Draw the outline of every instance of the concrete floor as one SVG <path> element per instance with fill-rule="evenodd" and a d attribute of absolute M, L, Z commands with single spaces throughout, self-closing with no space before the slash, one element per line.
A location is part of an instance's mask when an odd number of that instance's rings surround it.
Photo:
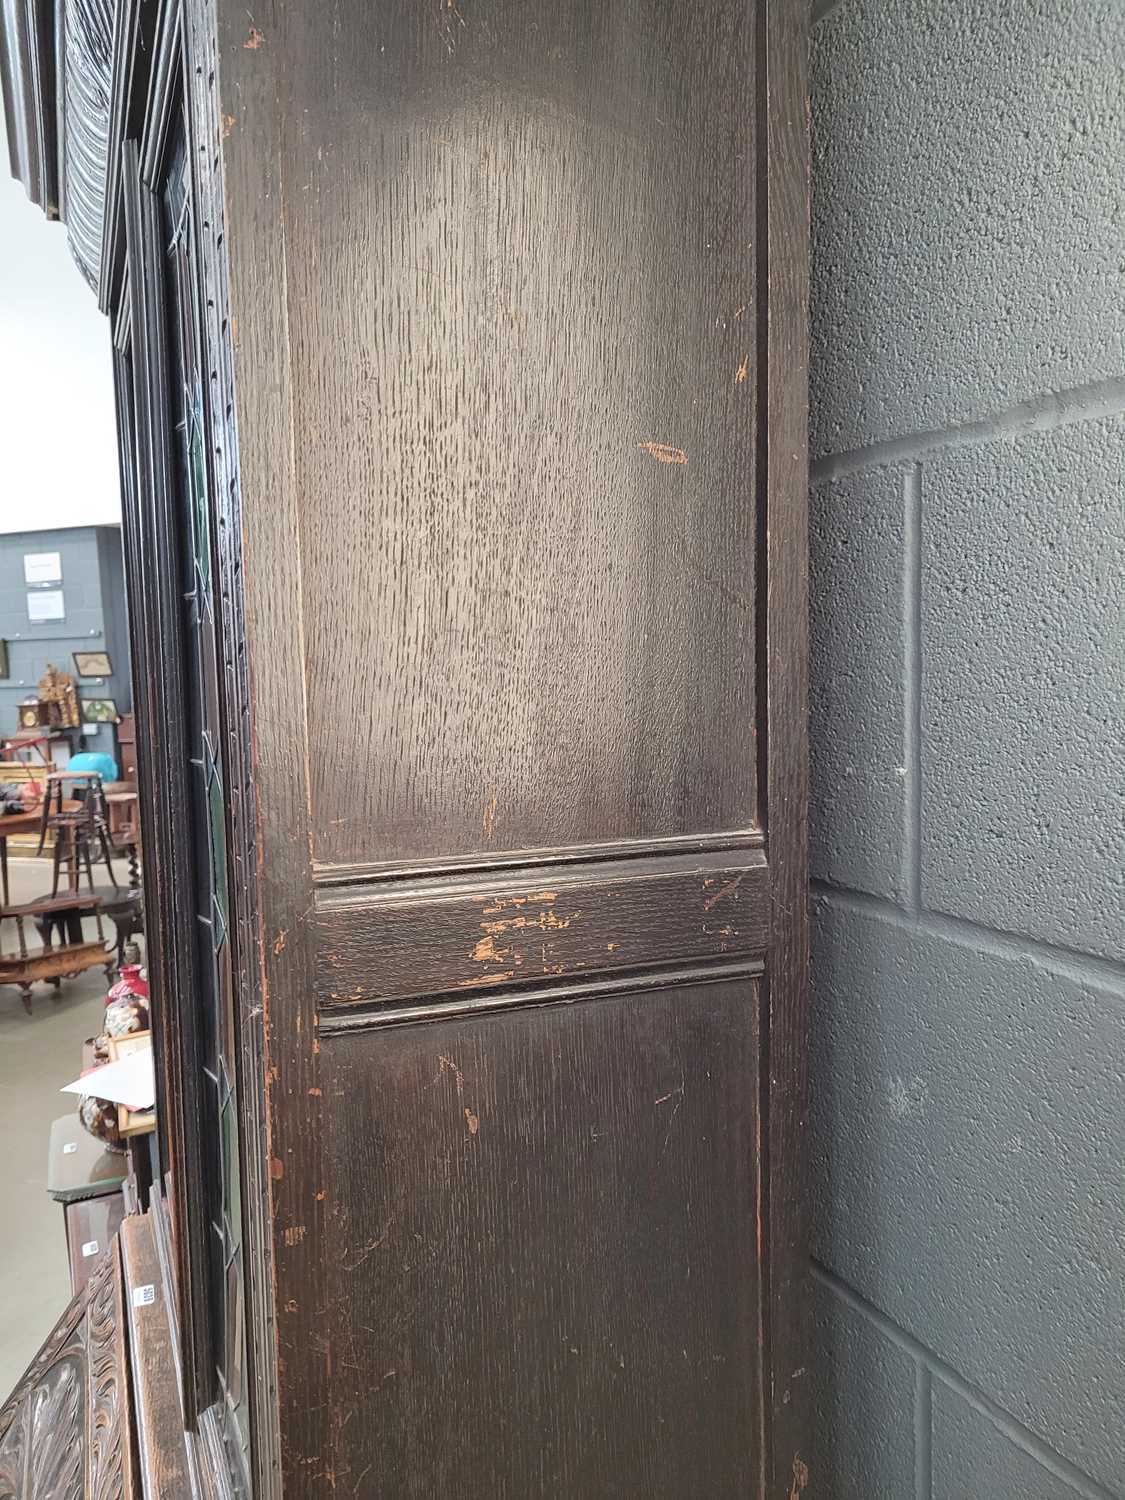
<path fill-rule="evenodd" d="M 67 1304 L 70 1294 L 62 1208 L 46 1196 L 48 1138 L 53 1120 L 77 1107 L 77 1097 L 57 1092 L 80 1072 L 82 1042 L 99 1031 L 107 980 L 101 967 L 64 982 L 58 991 L 43 983 L 33 987 L 32 1015 L 26 1015 L 16 987 L 0 987 L 0 1341 L 0 1404 L 5 1398 Z M 49 890 L 50 866 L 45 860 L 13 859 L 9 865 L 12 901 L 29 901 Z M 6 949 L 11 944 L 10 921 L 0 935 Z"/>

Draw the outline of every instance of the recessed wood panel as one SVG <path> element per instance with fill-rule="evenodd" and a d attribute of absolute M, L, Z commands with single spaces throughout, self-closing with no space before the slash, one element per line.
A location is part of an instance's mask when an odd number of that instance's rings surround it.
<path fill-rule="evenodd" d="M 757 983 L 747 979 L 486 1016 L 323 1037 L 320 1053 L 326 1092 L 327 1316 L 317 1332 L 331 1347 L 331 1469 L 358 1493 L 403 1500 L 455 1494 L 466 1500 L 550 1500 L 563 1496 L 644 1496 L 648 1500 L 743 1500 L 755 1490 L 759 1448 Z M 302 1226 L 282 1229 L 282 1242 L 299 1244 Z M 303 1351 L 283 1348 L 286 1364 Z"/>
<path fill-rule="evenodd" d="M 756 301 L 754 7 L 705 5 L 696 0 L 389 0 L 293 14 L 285 44 L 302 66 L 284 80 L 284 223 L 304 635 L 314 858 L 328 864 L 545 848 L 747 828 L 755 822 Z"/>

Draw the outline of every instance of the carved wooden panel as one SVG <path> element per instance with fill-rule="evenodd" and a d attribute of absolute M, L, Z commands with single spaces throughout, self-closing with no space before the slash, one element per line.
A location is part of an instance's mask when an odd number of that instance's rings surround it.
<path fill-rule="evenodd" d="M 120 1261 L 116 1238 L 81 1293 L 75 1298 L 0 1413 L 0 1500 L 131 1500 L 140 1493 L 135 1487 Z"/>

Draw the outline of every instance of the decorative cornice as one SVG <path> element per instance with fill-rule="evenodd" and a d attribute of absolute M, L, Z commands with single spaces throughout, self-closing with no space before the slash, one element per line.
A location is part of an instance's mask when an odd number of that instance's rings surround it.
<path fill-rule="evenodd" d="M 0 69 L 11 172 L 23 184 L 30 199 L 42 208 L 50 220 L 59 216 L 55 18 L 52 0 L 0 0 Z"/>
<path fill-rule="evenodd" d="M 114 0 L 6 0 L 0 0 L 0 71 L 12 174 L 50 219 L 60 218 L 67 224 L 70 251 L 86 281 L 97 290 L 104 224 L 114 20 Z"/>

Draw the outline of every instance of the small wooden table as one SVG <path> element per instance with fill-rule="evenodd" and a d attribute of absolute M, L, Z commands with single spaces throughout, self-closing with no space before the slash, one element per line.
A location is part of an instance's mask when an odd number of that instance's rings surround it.
<path fill-rule="evenodd" d="M 49 981 L 57 987 L 61 979 L 100 965 L 111 978 L 115 959 L 114 951 L 105 947 L 104 940 L 86 942 L 81 931 L 81 914 L 98 913 L 101 903 L 91 893 L 68 893 L 56 898 L 45 898 L 13 908 L 10 899 L 8 860 L 8 841 L 11 837 L 42 831 L 42 812 L 34 812 L 0 815 L 0 922 L 9 917 L 21 924 L 25 917 L 59 921 L 69 909 L 75 913 L 68 941 L 58 947 L 46 945 L 38 953 L 25 949 L 20 925 L 20 951 L 11 954 L 3 951 L 3 934 L 0 930 L 0 985 L 18 985 L 25 1010 L 31 1011 L 31 985 L 37 981 Z"/>

